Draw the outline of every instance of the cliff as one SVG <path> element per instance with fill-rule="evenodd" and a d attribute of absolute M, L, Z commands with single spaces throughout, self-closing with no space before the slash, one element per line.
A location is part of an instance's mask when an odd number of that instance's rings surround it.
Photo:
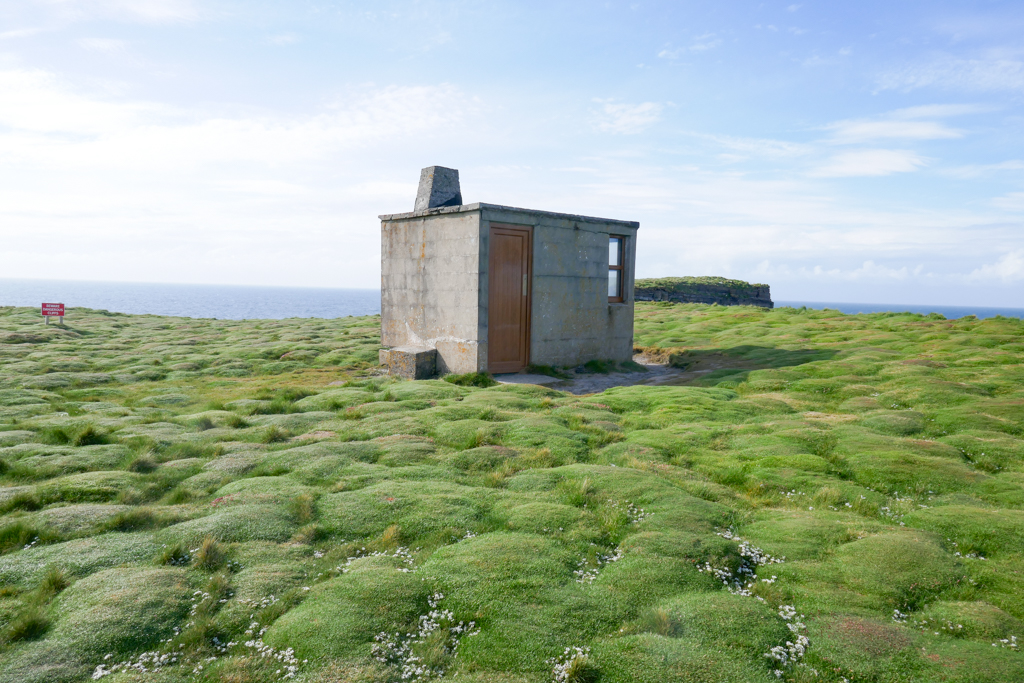
<path fill-rule="evenodd" d="M 742 281 L 710 276 L 636 279 L 635 284 L 635 301 L 667 301 L 685 303 L 697 303 L 727 305 L 746 305 L 770 308 L 774 307 L 770 294 L 770 287 L 765 284 L 753 284 Z"/>

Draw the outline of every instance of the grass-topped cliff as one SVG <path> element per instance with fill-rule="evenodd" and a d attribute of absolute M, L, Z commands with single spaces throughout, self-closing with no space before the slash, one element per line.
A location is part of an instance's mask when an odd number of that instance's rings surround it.
<path fill-rule="evenodd" d="M 637 301 L 669 301 L 679 303 L 701 303 L 727 305 L 747 305 L 772 308 L 769 285 L 765 284 L 754 284 L 739 280 L 710 276 L 689 276 L 683 277 L 648 278 L 635 280 L 635 296 Z"/>
<path fill-rule="evenodd" d="M 755 288 L 767 287 L 767 284 L 759 283 L 750 283 L 745 281 L 715 276 L 684 276 L 680 277 L 642 278 L 635 280 L 637 286 L 653 287 L 673 289 L 691 286 L 706 286 L 730 288 L 739 291 L 753 292 Z"/>
<path fill-rule="evenodd" d="M 619 388 L 583 398 L 533 386 L 461 387 L 442 381 L 407 382 L 365 375 L 376 355 L 378 319 L 217 321 L 71 311 L 65 328 L 43 325 L 34 309 L 0 310 L 0 681 L 278 681 L 395 681 L 399 680 L 660 682 L 665 681 L 1024 681 L 1024 569 L 1024 324 L 1017 319 L 972 319 L 648 303 L 637 305 L 636 343 L 704 369 L 689 386 Z"/>

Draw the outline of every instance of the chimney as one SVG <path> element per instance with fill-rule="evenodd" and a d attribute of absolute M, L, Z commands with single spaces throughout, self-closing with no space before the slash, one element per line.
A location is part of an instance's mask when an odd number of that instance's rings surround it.
<path fill-rule="evenodd" d="M 458 170 L 439 166 L 433 166 L 422 169 L 421 173 L 414 211 L 419 211 L 434 208 L 452 206 L 458 206 L 462 204 Z"/>

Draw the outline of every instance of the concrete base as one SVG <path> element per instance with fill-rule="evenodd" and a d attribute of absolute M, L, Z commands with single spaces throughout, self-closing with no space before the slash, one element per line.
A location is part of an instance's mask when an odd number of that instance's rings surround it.
<path fill-rule="evenodd" d="M 380 350 L 379 355 L 380 364 L 388 368 L 388 374 L 411 379 L 425 379 L 433 377 L 436 373 L 437 354 L 436 349 L 422 347 L 407 346 Z"/>
<path fill-rule="evenodd" d="M 545 375 L 522 373 L 524 374 L 499 374 L 493 376 L 494 380 L 501 384 L 526 384 L 541 385 L 550 384 L 563 381 L 557 378 Z"/>

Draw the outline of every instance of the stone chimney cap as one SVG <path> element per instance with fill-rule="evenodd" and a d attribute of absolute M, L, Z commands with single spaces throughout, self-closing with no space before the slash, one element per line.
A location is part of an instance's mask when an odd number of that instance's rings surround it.
<path fill-rule="evenodd" d="M 462 204 L 462 198 L 458 170 L 439 166 L 433 166 L 422 169 L 421 173 L 414 211 L 418 211 L 441 207 L 458 206 Z"/>

